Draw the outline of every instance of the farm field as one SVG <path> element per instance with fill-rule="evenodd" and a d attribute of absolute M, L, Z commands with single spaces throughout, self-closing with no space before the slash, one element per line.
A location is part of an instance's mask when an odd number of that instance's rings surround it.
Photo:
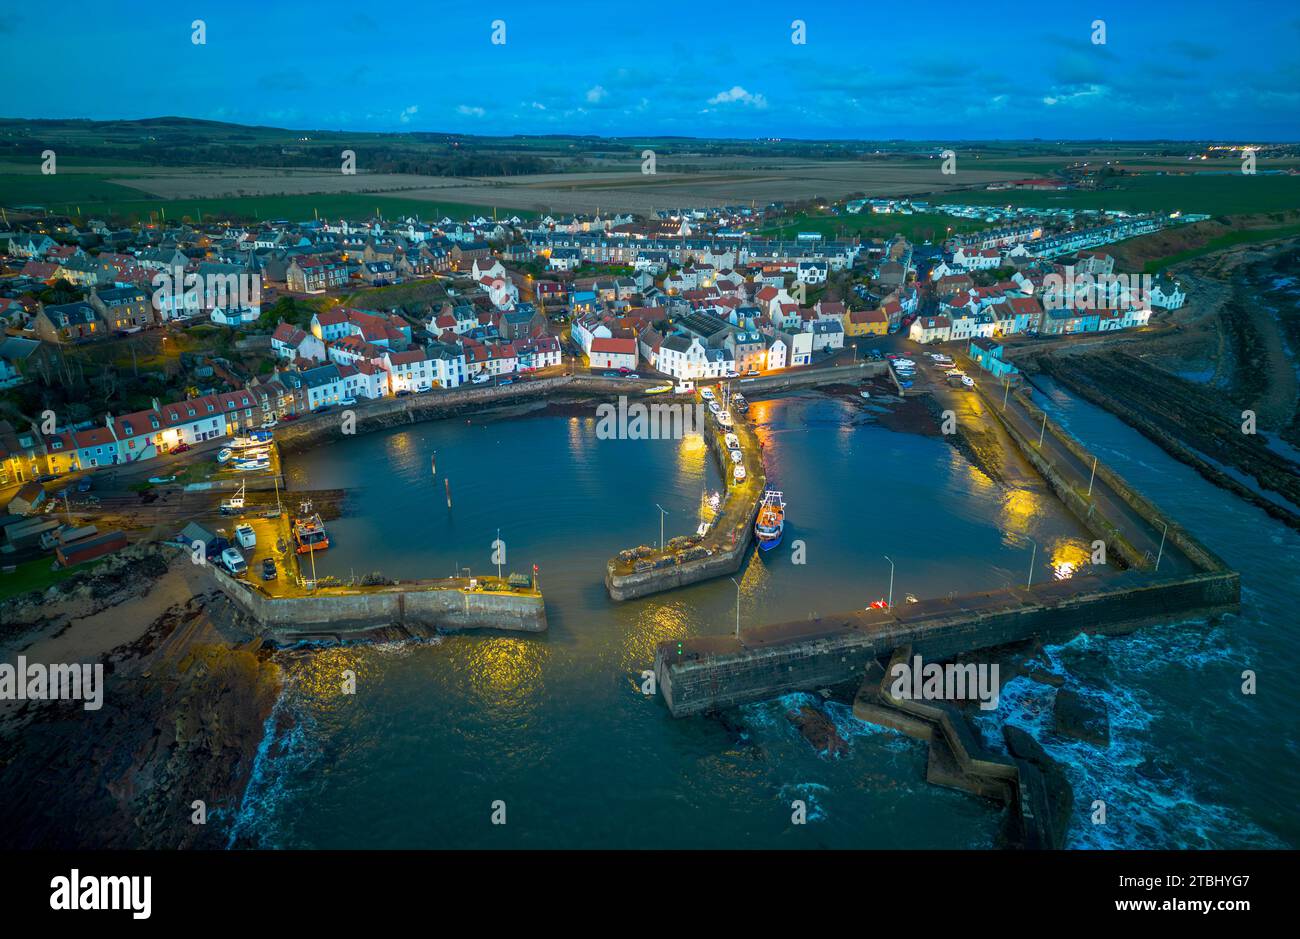
<path fill-rule="evenodd" d="M 0 165 L 0 205 L 41 205 L 61 212 L 114 214 L 143 219 L 165 210 L 169 218 L 220 213 L 258 219 L 278 217 L 307 218 L 317 211 L 324 215 L 374 211 L 422 215 L 479 213 L 493 208 L 513 213 L 623 211 L 642 213 L 684 206 L 751 204 L 812 199 L 837 200 L 854 193 L 884 196 L 948 190 L 1022 176 L 1026 169 L 971 170 L 958 177 L 942 177 L 939 161 L 755 159 L 664 155 L 655 174 L 642 174 L 638 154 L 631 150 L 626 161 L 602 158 L 599 171 L 484 177 L 459 177 L 385 173 L 348 175 L 336 171 L 253 167 L 202 167 L 76 166 L 51 177 L 41 175 L 37 166 Z"/>

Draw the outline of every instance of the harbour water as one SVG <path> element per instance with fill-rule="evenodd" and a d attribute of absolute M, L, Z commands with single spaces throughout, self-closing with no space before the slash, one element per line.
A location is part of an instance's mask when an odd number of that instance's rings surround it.
<path fill-rule="evenodd" d="M 319 574 L 416 577 L 489 570 L 496 531 L 506 546 L 506 571 L 540 568 L 551 631 L 542 637 L 464 635 L 419 642 L 307 649 L 286 655 L 287 683 L 234 829 L 234 845 L 295 848 L 988 847 L 996 845 L 1001 812 L 987 803 L 924 783 L 925 749 L 909 739 L 856 721 L 843 703 L 824 705 L 851 746 L 835 759 L 815 752 L 784 716 L 804 695 L 745 706 L 728 721 L 671 718 L 660 702 L 639 692 L 659 641 L 734 629 L 738 596 L 742 624 L 791 619 L 860 606 L 887 594 L 892 557 L 895 600 L 976 591 L 1026 579 L 1033 540 L 1040 546 L 1034 578 L 1065 575 L 1084 564 L 1088 537 L 1044 491 L 1007 490 L 975 469 L 942 437 L 889 430 L 875 422 L 871 403 L 806 393 L 752 405 L 772 487 L 784 489 L 789 507 L 784 545 L 747 563 L 737 588 L 728 578 L 620 605 L 608 599 L 601 581 L 605 559 L 619 548 L 658 541 L 662 505 L 666 538 L 695 530 L 703 497 L 721 484 L 702 441 L 598 441 L 593 418 L 554 416 L 433 423 L 346 441 L 299 456 L 288 466 L 292 486 L 353 488 L 347 516 L 330 524 L 335 546 L 317 558 Z M 1295 534 L 1227 497 L 1098 411 L 1061 400 L 1084 442 L 1140 455 L 1113 464 L 1243 572 L 1244 612 L 1214 627 L 1173 624 L 1125 638 L 1081 641 L 1048 652 L 1069 683 L 1107 699 L 1115 741 L 1107 754 L 1045 740 L 1077 786 L 1074 844 L 1164 847 L 1296 843 L 1295 799 L 1277 769 L 1297 766 L 1286 709 L 1295 678 L 1269 671 L 1269 663 L 1294 658 L 1296 637 L 1285 630 L 1291 564 L 1269 561 L 1287 580 L 1249 577 L 1249 564 L 1271 551 L 1295 559 Z M 1050 711 L 1050 687 L 1011 684 L 1004 707 L 980 726 L 993 739 L 1002 719 L 1035 728 Z M 1257 666 L 1274 703 L 1242 702 L 1232 675 Z M 1094 795 L 1115 806 L 1104 828 L 1086 822 Z M 791 825 L 791 801 L 808 803 L 809 825 Z M 356 695 L 340 694 L 343 671 L 357 673 Z M 507 825 L 490 824 L 495 800 L 506 805 Z M 801 541 L 807 563 L 794 564 L 791 551 Z M 453 508 L 446 506 L 444 478 L 451 481 Z"/>

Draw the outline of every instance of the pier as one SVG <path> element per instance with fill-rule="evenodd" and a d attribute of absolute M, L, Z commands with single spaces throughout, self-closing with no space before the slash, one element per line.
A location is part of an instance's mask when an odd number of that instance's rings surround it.
<path fill-rule="evenodd" d="M 206 565 L 217 587 L 255 621 L 265 638 L 286 642 L 325 638 L 338 640 L 367 638 L 377 631 L 393 628 L 410 635 L 431 635 L 436 631 L 458 631 L 483 629 L 536 633 L 547 631 L 543 594 L 536 587 L 520 588 L 494 576 L 411 581 L 375 586 L 322 587 L 311 591 L 281 592 L 273 595 L 258 584 L 233 578 L 214 563 Z"/>

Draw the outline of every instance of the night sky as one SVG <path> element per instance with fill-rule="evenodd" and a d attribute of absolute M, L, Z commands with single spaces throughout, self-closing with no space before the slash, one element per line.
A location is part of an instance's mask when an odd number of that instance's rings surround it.
<path fill-rule="evenodd" d="M 107 0 L 0 12 L 0 46 L 5 52 L 7 87 L 0 113 L 6 117 L 133 118 L 172 115 L 307 129 L 444 131 L 488 134 L 543 133 L 962 140 L 996 138 L 1295 140 L 1300 133 L 1300 6 L 1278 2 L 877 3 L 812 1 L 678 4 L 631 0 L 464 4 L 319 2 L 113 2 Z M 191 43 L 191 21 L 206 20 L 207 45 Z M 806 45 L 790 42 L 795 19 L 806 22 Z M 505 20 L 505 45 L 491 43 L 492 22 Z M 1093 44 L 1093 23 L 1105 20 L 1106 44 Z"/>

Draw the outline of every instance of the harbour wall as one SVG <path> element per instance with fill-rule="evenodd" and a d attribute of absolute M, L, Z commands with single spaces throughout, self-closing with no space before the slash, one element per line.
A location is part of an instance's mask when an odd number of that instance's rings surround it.
<path fill-rule="evenodd" d="M 758 440 L 745 420 L 738 421 L 733 429 L 742 444 L 748 478 L 744 484 L 735 485 L 729 481 L 732 465 L 723 434 L 709 416 L 703 436 L 723 474 L 726 496 L 714 526 L 704 542 L 714 550 L 710 556 L 689 561 L 669 554 L 663 558 L 665 565 L 642 571 L 618 571 L 617 558 L 607 561 L 605 583 L 610 597 L 621 602 L 735 573 L 743 564 L 753 539 L 753 527 L 766 482 Z"/>
<path fill-rule="evenodd" d="M 340 436 L 342 415 L 350 410 L 355 416 L 354 434 L 369 433 L 420 422 L 456 416 L 509 404 L 545 400 L 552 396 L 599 396 L 610 401 L 620 395 L 639 398 L 646 389 L 667 381 L 612 379 L 588 376 L 556 376 L 516 381 L 508 386 L 472 386 L 373 400 L 359 400 L 355 406 L 334 406 L 329 412 L 306 415 L 292 421 L 281 422 L 275 431 L 275 439 L 283 453 L 301 451 Z"/>
<path fill-rule="evenodd" d="M 471 590 L 454 582 L 412 582 L 384 587 L 358 588 L 323 588 L 315 593 L 301 596 L 276 597 L 265 594 L 254 585 L 233 578 L 213 564 L 206 565 L 218 588 L 261 626 L 267 636 L 284 642 L 326 634 L 340 639 L 358 638 L 378 628 L 395 627 L 419 634 L 440 630 L 453 631 L 484 629 L 538 633 L 548 629 L 543 597 L 539 591 L 493 591 Z"/>
<path fill-rule="evenodd" d="M 1031 640 L 1064 641 L 1082 632 L 1120 632 L 1181 616 L 1199 616 L 1236 610 L 1240 595 L 1239 575 L 1231 571 L 1204 572 L 1177 579 L 1132 571 L 1085 585 L 1078 581 L 1063 581 L 960 598 L 927 600 L 894 611 L 863 610 L 817 620 L 766 625 L 743 631 L 741 637 L 716 636 L 659 644 L 654 666 L 659 690 L 673 716 L 686 716 L 776 697 L 796 690 L 814 690 L 859 680 L 870 664 L 906 644 L 928 659 L 945 659 L 961 653 Z"/>
<path fill-rule="evenodd" d="M 1129 566 L 1140 569 L 1151 567 L 1151 561 L 1134 548 L 1112 523 L 1091 509 L 1086 496 L 1067 481 L 1044 460 L 1034 443 L 1026 439 L 1012 423 L 1002 418 L 999 401 L 990 398 L 982 387 L 977 386 L 978 392 L 1024 454 L 1046 479 L 1058 497 L 1091 533 L 1115 547 Z M 1167 526 L 1166 539 L 1201 571 L 1227 570 L 1227 564 L 1175 522 L 1163 515 L 1159 509 L 1098 458 L 1096 465 L 1096 476 L 1128 505 L 1131 510 L 1157 531 Z M 1095 458 L 1077 440 L 1048 416 L 1045 429 L 1086 466 Z M 1036 423 L 1044 420 L 1044 411 L 1017 390 L 1014 396 Z"/>

